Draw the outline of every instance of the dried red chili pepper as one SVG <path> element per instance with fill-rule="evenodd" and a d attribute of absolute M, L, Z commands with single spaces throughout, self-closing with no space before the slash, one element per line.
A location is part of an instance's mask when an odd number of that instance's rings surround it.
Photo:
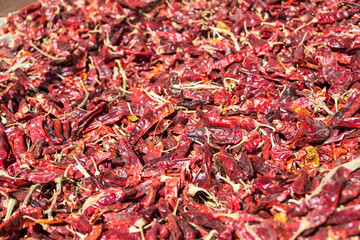
<path fill-rule="evenodd" d="M 252 1 L 155 1 L 151 0 L 131 1 L 96 0 L 89 3 L 53 0 L 33 4 L 8 17 L 1 30 L 0 49 L 0 206 L 1 216 L 0 235 L 6 238 L 28 238 L 137 239 L 203 238 L 232 239 L 317 239 L 359 236 L 359 218 L 356 213 L 360 197 L 358 109 L 359 105 L 359 64 L 360 30 L 358 23 L 360 5 L 354 2 Z"/>

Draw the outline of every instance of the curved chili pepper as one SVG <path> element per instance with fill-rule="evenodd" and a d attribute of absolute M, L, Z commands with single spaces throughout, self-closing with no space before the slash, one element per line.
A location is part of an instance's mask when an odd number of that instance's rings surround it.
<path fill-rule="evenodd" d="M 139 121 L 133 129 L 130 134 L 129 142 L 133 144 L 137 142 L 140 137 L 144 134 L 155 124 L 160 120 L 164 118 L 174 112 L 174 109 L 172 104 L 165 104 L 156 109 L 154 109 L 154 111 L 151 110 L 144 114 L 144 115 Z"/>

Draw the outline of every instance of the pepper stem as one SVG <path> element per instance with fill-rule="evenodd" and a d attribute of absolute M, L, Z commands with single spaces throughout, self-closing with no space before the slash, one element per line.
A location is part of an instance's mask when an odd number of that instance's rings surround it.
<path fill-rule="evenodd" d="M 233 187 L 235 193 L 239 192 L 240 190 L 241 184 L 235 184 L 227 178 L 225 178 L 220 175 L 217 176 L 217 177 L 229 184 Z"/>
<path fill-rule="evenodd" d="M 34 42 L 30 41 L 29 42 L 32 47 L 43 55 L 51 59 L 52 60 L 56 61 L 57 60 L 63 60 L 63 58 L 58 58 L 51 55 L 43 51 L 34 44 L 32 43 Z"/>
<path fill-rule="evenodd" d="M 82 108 L 85 104 L 89 97 L 89 93 L 83 81 L 80 79 L 80 83 L 83 88 L 85 93 L 85 97 L 82 102 L 77 106 L 80 108 Z"/>
<path fill-rule="evenodd" d="M 334 100 L 335 104 L 335 110 L 337 113 L 338 109 L 338 101 L 341 97 L 341 95 L 339 94 L 334 94 L 331 96 Z"/>
<path fill-rule="evenodd" d="M 34 184 L 36 185 L 31 185 L 29 191 L 26 196 L 23 202 L 20 207 L 21 208 L 22 208 L 26 207 L 29 201 L 32 194 L 40 185 L 41 184 Z"/>
<path fill-rule="evenodd" d="M 9 219 L 17 202 L 16 199 L 10 198 L 8 202 L 6 215 L 4 219 L 5 221 Z"/>
<path fill-rule="evenodd" d="M 56 190 L 54 194 L 52 202 L 49 208 L 44 213 L 48 215 L 49 220 L 53 220 L 53 216 L 52 215 L 54 207 L 57 201 L 57 199 L 61 192 L 61 187 L 63 179 L 63 177 L 59 177 L 55 179 L 56 186 Z"/>
<path fill-rule="evenodd" d="M 178 198 L 176 204 L 176 205 L 172 213 L 174 215 L 176 215 L 177 210 L 180 202 L 181 200 L 181 198 Z"/>
<path fill-rule="evenodd" d="M 213 230 L 211 230 L 208 234 L 208 235 L 203 237 L 204 240 L 208 240 L 215 239 L 215 235 L 220 233 L 217 232 L 219 231 Z"/>
<path fill-rule="evenodd" d="M 90 177 L 91 176 L 85 169 L 74 155 L 74 158 L 77 163 L 75 166 L 85 177 L 86 178 Z"/>

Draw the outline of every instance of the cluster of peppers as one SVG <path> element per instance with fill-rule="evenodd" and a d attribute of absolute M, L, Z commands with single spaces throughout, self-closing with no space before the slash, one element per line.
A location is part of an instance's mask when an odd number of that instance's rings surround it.
<path fill-rule="evenodd" d="M 360 122 L 360 5 L 356 1 L 236 0 L 211 1 L 199 0 L 180 1 L 172 0 L 48 0 L 35 3 L 0 21 L 0 223 L 0 238 L 5 239 L 201 239 L 342 239 L 360 235 L 360 162 L 359 158 Z"/>

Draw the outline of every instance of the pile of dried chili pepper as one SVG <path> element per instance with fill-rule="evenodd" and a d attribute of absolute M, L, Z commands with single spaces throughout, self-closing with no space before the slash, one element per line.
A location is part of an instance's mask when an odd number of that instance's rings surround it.
<path fill-rule="evenodd" d="M 231 239 L 356 239 L 360 234 L 360 11 L 360 4 L 353 0 L 346 1 L 206 0 L 45 0 L 31 5 L 0 21 L 0 238 L 5 239 Z"/>

